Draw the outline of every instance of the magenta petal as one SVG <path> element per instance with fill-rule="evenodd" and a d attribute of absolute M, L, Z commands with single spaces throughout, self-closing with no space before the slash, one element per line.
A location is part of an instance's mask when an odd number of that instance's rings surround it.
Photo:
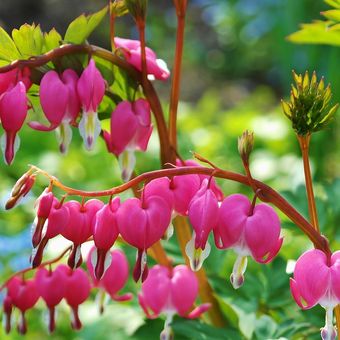
<path fill-rule="evenodd" d="M 323 298 L 329 286 L 330 280 L 330 269 L 327 265 L 327 260 L 326 256 L 321 250 L 314 249 L 304 253 L 297 261 L 294 272 L 294 279 L 296 283 L 297 288 L 296 289 L 305 301 L 307 306 L 313 306 L 319 302 L 321 298 Z"/>
<path fill-rule="evenodd" d="M 198 306 L 187 315 L 185 317 L 189 319 L 194 319 L 200 317 L 200 316 L 211 308 L 211 304 L 209 303 L 205 303 L 203 304 Z"/>
<path fill-rule="evenodd" d="M 245 229 L 245 239 L 246 243 L 252 254 L 254 258 L 262 258 L 262 259 L 266 258 L 271 251 L 276 248 L 280 235 L 281 229 L 280 222 L 279 218 L 274 209 L 265 203 L 262 203 L 255 206 L 254 210 L 252 215 L 248 217 L 246 222 Z"/>
<path fill-rule="evenodd" d="M 49 126 L 46 126 L 42 124 L 41 123 L 36 121 L 33 121 L 28 123 L 28 126 L 35 130 L 42 131 L 46 131 L 46 132 L 54 130 L 58 127 L 59 124 L 54 123 Z"/>
<path fill-rule="evenodd" d="M 332 287 L 333 291 L 339 301 L 340 299 L 340 251 L 336 251 L 332 256 L 331 259 L 331 263 L 332 265 L 330 271 L 331 269 L 331 277 Z"/>
<path fill-rule="evenodd" d="M 308 303 L 302 296 L 300 292 L 299 287 L 297 283 L 294 279 L 291 278 L 290 281 L 290 287 L 292 295 L 295 301 L 301 309 L 309 309 L 316 305 L 318 303 L 314 301 L 315 302 L 308 304 Z"/>
<path fill-rule="evenodd" d="M 198 293 L 198 284 L 196 276 L 187 266 L 183 265 L 178 265 L 173 269 L 173 273 L 171 281 L 171 298 L 173 306 L 175 307 L 178 313 L 183 316 L 189 311 L 191 307 L 194 303 Z"/>

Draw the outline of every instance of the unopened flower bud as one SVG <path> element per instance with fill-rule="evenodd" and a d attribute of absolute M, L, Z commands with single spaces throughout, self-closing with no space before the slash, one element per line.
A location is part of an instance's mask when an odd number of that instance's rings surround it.
<path fill-rule="evenodd" d="M 330 121 L 332 119 L 338 108 L 339 104 L 332 106 L 329 104 L 332 96 L 331 89 L 329 84 L 325 87 L 323 78 L 322 77 L 318 84 L 316 74 L 314 71 L 311 78 L 310 78 L 307 70 L 304 76 L 296 74 L 293 70 L 293 78 L 296 86 L 292 85 L 290 100 L 289 102 L 281 101 L 282 103 L 283 112 L 292 123 L 292 127 L 299 136 L 304 136 L 323 129 Z"/>
<path fill-rule="evenodd" d="M 6 203 L 5 208 L 7 210 L 11 209 L 18 203 L 21 198 L 26 196 L 34 185 L 36 176 L 31 174 L 27 172 L 17 181 L 13 188 L 11 192 L 11 196 Z"/>
<path fill-rule="evenodd" d="M 144 22 L 146 17 L 147 1 L 148 0 L 125 0 L 126 8 L 127 6 L 128 10 L 135 20 L 137 22 Z"/>
<path fill-rule="evenodd" d="M 248 130 L 247 130 L 243 132 L 242 136 L 238 138 L 238 150 L 243 162 L 248 165 L 249 163 L 249 157 L 253 149 L 254 143 L 254 133 Z"/>

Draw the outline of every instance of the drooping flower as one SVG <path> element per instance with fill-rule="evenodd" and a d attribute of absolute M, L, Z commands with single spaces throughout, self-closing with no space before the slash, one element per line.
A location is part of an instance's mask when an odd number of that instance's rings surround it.
<path fill-rule="evenodd" d="M 66 69 L 59 77 L 58 73 L 52 70 L 46 73 L 41 80 L 39 94 L 40 92 L 40 102 L 46 117 L 50 124 L 50 126 L 46 126 L 38 122 L 30 122 L 29 126 L 34 129 L 42 131 L 47 131 L 56 130 L 60 150 L 62 153 L 66 153 L 72 138 L 72 130 L 69 124 L 74 124 L 77 117 L 80 111 L 80 102 L 77 93 L 77 89 L 78 75 L 71 69 Z"/>
<path fill-rule="evenodd" d="M 325 327 L 321 329 L 321 336 L 323 340 L 332 340 L 336 339 L 337 332 L 333 325 L 333 310 L 336 305 L 340 303 L 340 251 L 333 253 L 329 259 L 321 250 L 314 249 L 306 252 L 300 256 L 296 263 L 294 271 L 294 278 L 290 278 L 290 284 L 291 292 L 297 304 L 303 309 L 310 309 L 319 303 L 326 311 L 326 318 Z"/>
<path fill-rule="evenodd" d="M 78 330 L 82 328 L 82 324 L 79 318 L 79 305 L 83 303 L 89 296 L 91 288 L 89 279 L 86 273 L 83 269 L 79 268 L 74 270 L 64 265 L 59 265 L 56 269 L 56 271 L 60 271 L 64 276 L 64 282 L 65 286 L 64 297 L 67 303 L 71 308 L 72 312 L 71 325 L 73 329 Z"/>
<path fill-rule="evenodd" d="M 82 106 L 83 114 L 79 124 L 79 130 L 84 142 L 86 149 L 91 150 L 94 146 L 97 139 L 101 131 L 101 125 L 98 116 L 97 111 L 105 93 L 105 82 L 101 74 L 97 68 L 93 59 L 91 59 L 87 67 L 86 67 L 81 75 L 77 84 L 77 92 Z"/>
<path fill-rule="evenodd" d="M 125 301 L 132 299 L 132 293 L 126 293 L 122 295 L 118 295 L 118 293 L 125 285 L 128 279 L 129 271 L 128 262 L 125 255 L 121 250 L 115 249 L 110 252 L 111 261 L 108 267 L 100 280 L 97 279 L 95 275 L 95 270 L 92 258 L 95 254 L 96 250 L 94 246 L 90 251 L 87 259 L 86 264 L 94 286 L 99 288 L 100 290 L 98 294 L 99 295 L 100 313 L 103 313 L 104 309 L 105 292 L 110 296 L 112 300 L 120 302 Z"/>
<path fill-rule="evenodd" d="M 22 68 L 24 69 L 13 69 L 9 71 L 4 73 L 0 73 L 0 95 L 13 88 L 19 81 L 23 82 L 27 90 L 30 88 L 31 84 L 30 76 L 31 74 L 30 69 L 26 67 Z"/>
<path fill-rule="evenodd" d="M 133 66 L 140 71 L 142 70 L 141 57 L 141 45 L 139 40 L 133 40 L 115 37 L 114 41 L 116 47 L 121 49 L 127 62 Z M 146 56 L 147 72 L 149 79 L 165 80 L 169 78 L 170 74 L 166 64 L 162 59 L 158 59 L 154 51 L 147 47 L 146 48 Z"/>
<path fill-rule="evenodd" d="M 27 106 L 26 89 L 24 83 L 20 81 L 17 85 L 3 94 L 0 98 L 0 117 L 3 129 L 6 131 L 1 138 L 1 148 L 3 152 L 5 162 L 9 165 L 13 162 L 16 153 L 20 145 L 20 140 L 18 133 L 25 121 L 27 114 Z"/>
<path fill-rule="evenodd" d="M 117 219 L 120 233 L 126 242 L 138 249 L 138 254 L 133 274 L 134 280 L 138 281 L 141 277 L 143 282 L 146 279 L 148 272 L 146 253 L 147 249 L 161 239 L 170 223 L 171 217 L 171 210 L 168 204 L 160 196 L 153 196 L 146 199 L 129 198 L 119 208 L 117 212 Z"/>
<path fill-rule="evenodd" d="M 139 99 L 133 102 L 125 101 L 120 102 L 112 113 L 111 116 L 111 132 L 104 131 L 103 136 L 107 146 L 108 151 L 114 154 L 118 157 L 119 162 L 122 172 L 122 178 L 126 181 L 130 179 L 133 170 L 136 162 L 134 152 L 137 150 L 146 151 L 147 147 L 153 128 L 151 122 L 151 113 L 149 103 L 144 99 Z"/>
<path fill-rule="evenodd" d="M 45 223 L 50 213 L 52 207 L 53 201 L 55 198 L 52 192 L 47 188 L 44 191 L 37 200 L 36 202 L 37 210 L 36 214 L 36 218 L 33 224 L 32 237 L 32 243 L 33 247 L 35 247 L 40 243 L 42 235 L 42 231 Z"/>
<path fill-rule="evenodd" d="M 210 187 L 208 179 L 204 179 L 200 188 L 192 199 L 189 206 L 188 214 L 190 222 L 194 230 L 191 240 L 187 244 L 186 249 L 186 253 L 190 260 L 191 269 L 196 271 L 200 269 L 205 258 L 207 258 L 210 252 L 210 246 L 208 242 L 208 237 L 210 233 L 217 225 L 219 208 L 216 196 Z"/>
<path fill-rule="evenodd" d="M 198 174 L 199 177 L 202 183 L 204 179 L 209 179 L 210 181 L 210 187 L 216 196 L 218 200 L 218 201 L 222 201 L 224 197 L 223 191 L 222 190 L 217 184 L 214 178 L 210 178 L 210 176 L 208 175 Z M 176 164 L 178 167 L 187 166 L 201 166 L 201 164 L 200 164 L 194 160 L 188 159 L 190 160 L 185 160 L 184 163 L 180 160 L 178 159 L 176 160 Z"/>
<path fill-rule="evenodd" d="M 67 239 L 73 242 L 73 248 L 68 260 L 68 264 L 71 268 L 75 268 L 80 266 L 82 262 L 81 249 L 81 244 L 85 242 L 93 233 L 93 221 L 96 213 L 103 207 L 104 203 L 96 199 L 92 199 L 81 205 L 78 201 L 69 201 L 64 204 L 69 210 L 69 218 L 68 222 L 65 226 L 61 234 Z"/>
<path fill-rule="evenodd" d="M 280 236 L 281 227 L 279 218 L 274 209 L 265 203 L 261 203 L 256 205 L 249 200 L 246 196 L 239 194 L 234 194 L 225 198 L 220 208 L 218 224 L 214 230 L 215 244 L 220 249 L 233 248 L 238 255 L 230 278 L 232 284 L 235 289 L 240 287 L 244 281 L 244 274 L 247 264 L 247 256 L 252 256 L 258 263 L 268 263 L 276 256 L 281 247 L 283 240 Z"/>
<path fill-rule="evenodd" d="M 55 329 L 55 308 L 65 296 L 65 278 L 62 272 L 57 270 L 53 271 L 47 269 L 42 267 L 38 269 L 36 273 L 35 278 L 37 289 L 39 294 L 45 302 L 47 307 L 49 311 L 48 330 L 52 333 Z"/>
<path fill-rule="evenodd" d="M 25 334 L 27 331 L 27 325 L 26 321 L 25 316 L 26 311 L 30 309 L 35 305 L 39 298 L 39 293 L 38 293 L 35 280 L 27 280 L 14 276 L 7 284 L 7 296 L 9 297 L 7 301 L 10 301 L 13 306 L 17 307 L 20 311 L 20 317 L 18 325 L 18 330 L 20 334 Z"/>
<path fill-rule="evenodd" d="M 148 277 L 142 285 L 142 289 L 138 296 L 140 304 L 148 318 L 152 319 L 157 318 L 161 313 L 166 315 L 165 327 L 161 335 L 161 339 L 171 339 L 172 332 L 170 325 L 175 314 L 191 319 L 196 318 L 209 309 L 210 304 L 204 304 L 197 307 L 190 312 L 190 310 L 196 300 L 198 293 L 198 282 L 194 273 L 186 265 L 179 265 L 174 268 L 170 268 L 156 264 L 150 271 Z"/>
<path fill-rule="evenodd" d="M 94 273 L 97 279 L 101 279 L 106 269 L 110 266 L 111 258 L 109 250 L 113 245 L 117 238 L 119 234 L 119 232 L 116 213 L 119 207 L 120 203 L 120 198 L 116 196 L 116 198 L 100 209 L 96 214 L 94 220 L 93 238 L 96 246 L 95 250 L 93 253 L 93 259 Z"/>
<path fill-rule="evenodd" d="M 39 243 L 35 244 L 32 252 L 31 259 L 32 267 L 34 268 L 40 265 L 42 261 L 43 255 L 44 250 L 49 240 L 61 234 L 69 222 L 70 214 L 68 208 L 60 202 L 54 197 L 49 211 L 47 217 L 42 227 Z"/>
<path fill-rule="evenodd" d="M 185 175 L 183 176 L 175 176 L 170 179 L 167 177 L 163 177 L 151 180 L 150 182 L 146 184 L 143 190 L 143 195 L 144 199 L 153 196 L 158 196 L 162 198 L 167 202 L 169 206 L 173 211 L 172 218 L 174 218 L 178 215 L 187 215 L 189 205 L 191 200 L 198 190 L 200 185 L 200 178 L 196 175 Z M 173 232 L 173 226 L 171 222 L 166 232 L 165 238 L 168 239 L 172 236 Z"/>

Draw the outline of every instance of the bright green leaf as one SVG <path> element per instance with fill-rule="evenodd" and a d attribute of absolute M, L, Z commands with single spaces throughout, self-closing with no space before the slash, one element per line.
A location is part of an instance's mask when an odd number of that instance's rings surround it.
<path fill-rule="evenodd" d="M 294 33 L 288 36 L 287 39 L 295 43 L 305 43 L 322 44 L 326 44 L 331 45 L 340 46 L 340 30 L 329 29 L 330 22 L 316 21 L 311 24 L 303 24 L 301 30 Z"/>
<path fill-rule="evenodd" d="M 0 28 L 0 59 L 2 59 L 8 61 L 12 61 L 20 58 L 20 54 L 15 44 L 11 38 L 5 30 L 1 27 Z"/>
<path fill-rule="evenodd" d="M 44 44 L 43 51 L 46 52 L 47 52 L 56 48 L 59 46 L 62 40 L 62 38 L 60 34 L 53 28 L 48 32 L 44 33 Z"/>
<path fill-rule="evenodd" d="M 340 0 L 324 0 L 325 2 L 326 3 L 331 6 L 335 8 L 336 8 L 340 9 Z"/>
<path fill-rule="evenodd" d="M 37 27 L 35 24 L 31 25 L 27 24 L 23 24 L 19 29 L 13 29 L 12 34 L 13 40 L 17 47 L 22 57 L 26 59 L 34 55 L 38 55 L 42 53 L 43 39 L 43 35 L 39 25 Z"/>
<path fill-rule="evenodd" d="M 322 12 L 323 17 L 324 16 L 328 19 L 334 21 L 340 21 L 340 9 L 333 9 L 335 10 L 330 10 Z"/>
<path fill-rule="evenodd" d="M 80 44 L 84 42 L 88 37 L 100 23 L 106 14 L 107 12 L 107 6 L 101 10 L 93 14 L 86 16 L 83 14 L 70 23 L 65 34 L 64 40 L 68 43 Z"/>

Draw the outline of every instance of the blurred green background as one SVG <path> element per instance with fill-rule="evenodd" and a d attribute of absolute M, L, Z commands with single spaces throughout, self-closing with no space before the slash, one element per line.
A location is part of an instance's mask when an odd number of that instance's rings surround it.
<path fill-rule="evenodd" d="M 328 7 L 322 1 L 308 0 L 190 0 L 188 10 L 181 99 L 179 110 L 179 142 L 181 155 L 190 158 L 190 150 L 194 150 L 224 168 L 242 172 L 242 167 L 237 152 L 237 137 L 247 128 L 255 131 L 256 143 L 252 158 L 252 170 L 254 177 L 264 181 L 278 190 L 306 216 L 308 211 L 303 184 L 303 168 L 296 138 L 280 107 L 280 99 L 289 95 L 292 69 L 301 72 L 314 70 L 332 84 L 335 102 L 340 100 L 340 48 L 325 46 L 293 45 L 284 38 L 297 30 L 300 23 L 322 18 L 319 13 Z M 235 256 L 232 251 L 213 251 L 204 265 L 228 324 L 225 329 L 216 329 L 204 322 L 175 319 L 174 328 L 177 339 L 319 339 L 319 329 L 323 324 L 323 312 L 320 306 L 302 313 L 294 303 L 289 293 L 289 276 L 293 261 L 312 244 L 282 215 L 285 241 L 280 255 L 271 265 L 265 266 L 249 261 L 245 285 L 236 292 L 231 288 L 229 277 Z M 102 140 L 91 154 L 84 151 L 78 132 L 75 131 L 69 154 L 65 158 L 58 153 L 54 133 L 33 132 L 26 125 L 20 133 L 21 147 L 11 168 L 0 163 L 0 281 L 4 281 L 12 272 L 27 266 L 30 252 L 30 225 L 34 217 L 33 203 L 48 182 L 41 178 L 32 193 L 18 208 L 6 213 L 3 208 L 12 186 L 31 163 L 48 171 L 69 186 L 91 190 L 105 189 L 120 183 L 118 163 L 106 150 Z M 103 316 L 99 316 L 93 298 L 81 307 L 81 317 L 85 327 L 78 333 L 72 332 L 69 327 L 67 306 L 61 305 L 54 339 L 157 339 L 162 328 L 162 321 L 146 321 L 135 298 L 131 303 L 121 304 L 110 302 Z M 340 239 L 340 183 L 339 120 L 335 119 L 326 130 L 312 136 L 311 157 L 321 230 L 330 238 L 332 249 L 339 249 Z M 0 4 L 0 23 L 8 32 L 26 22 L 40 23 L 44 32 L 54 27 L 63 35 L 69 22 L 83 12 L 94 12 L 106 5 L 106 1 L 28 0 L 2 0 Z M 148 45 L 157 51 L 158 56 L 166 61 L 171 69 L 175 43 L 176 18 L 171 1 L 150 1 L 149 5 L 147 35 Z M 157 136 L 154 132 L 147 153 L 138 155 L 137 173 L 159 168 Z M 40 301 L 37 309 L 28 312 L 29 330 L 26 338 L 39 339 L 47 336 L 42 315 L 45 306 Z M 91 43 L 110 48 L 107 17 L 89 39 Z M 137 38 L 137 32 L 131 17 L 117 20 L 117 36 Z M 249 190 L 235 183 L 225 181 L 220 183 L 225 193 L 243 192 L 249 194 Z M 178 264 L 183 262 L 174 237 L 165 247 Z M 170 82 L 156 84 L 166 109 L 168 104 Z M 66 246 L 62 239 L 52 241 L 46 257 L 52 257 Z M 0 330 L 0 338 L 11 339 L 19 338 L 15 330 L 7 337 Z M 124 247 L 131 263 L 134 258 L 134 250 Z M 138 291 L 139 287 L 129 282 L 126 291 Z"/>

